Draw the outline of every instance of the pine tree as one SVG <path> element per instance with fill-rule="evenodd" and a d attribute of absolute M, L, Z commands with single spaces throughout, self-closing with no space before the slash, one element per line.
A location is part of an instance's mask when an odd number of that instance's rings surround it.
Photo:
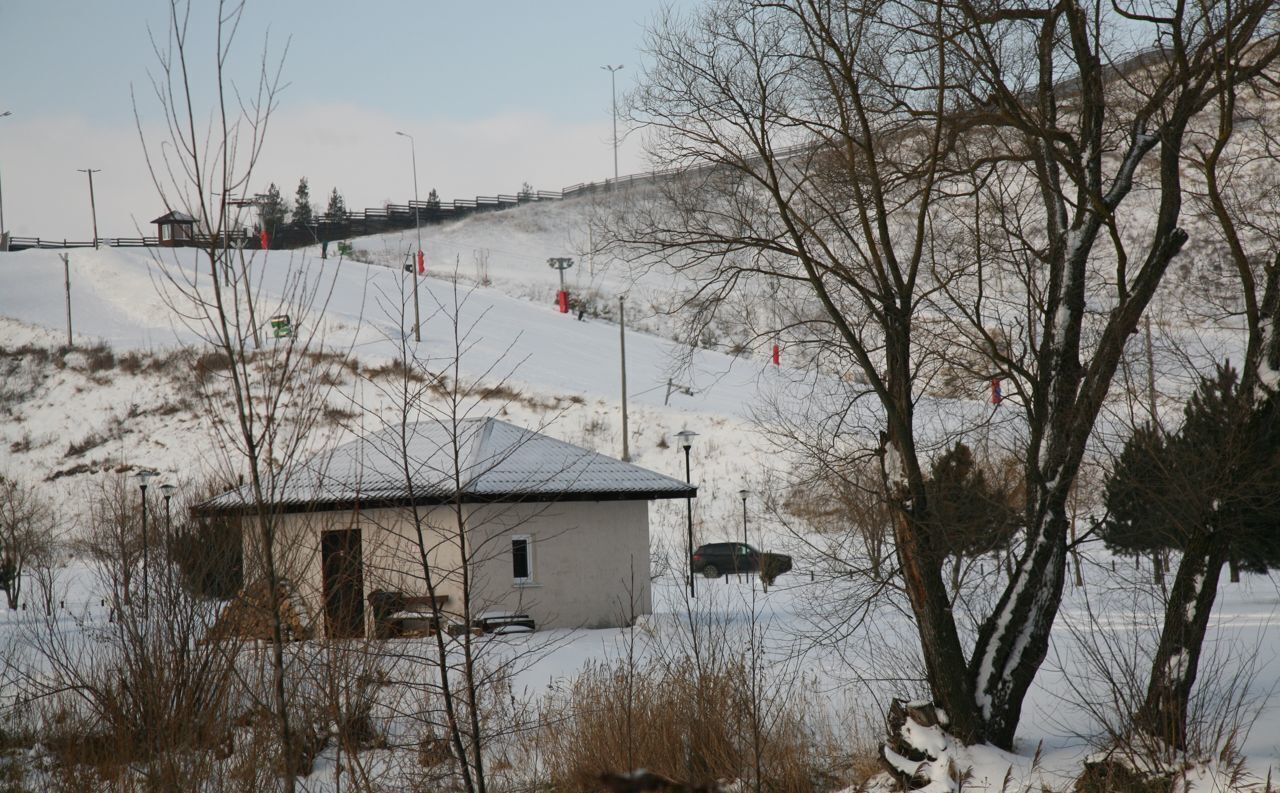
<path fill-rule="evenodd" d="M 335 187 L 331 192 L 326 210 L 326 218 L 332 221 L 343 221 L 346 219 L 347 209 L 344 199 Z"/>
<path fill-rule="evenodd" d="M 259 203 L 259 214 L 261 227 L 265 229 L 273 236 L 279 228 L 285 224 L 287 217 L 287 209 L 278 187 L 275 183 L 271 183 Z"/>
<path fill-rule="evenodd" d="M 429 192 L 427 199 L 427 207 L 433 209 L 438 209 L 440 205 L 440 200 L 436 189 L 432 188 Z"/>
<path fill-rule="evenodd" d="M 1234 370 L 1228 364 L 1202 381 L 1185 409 L 1183 427 L 1168 436 L 1148 427 L 1138 431 L 1126 446 L 1105 488 L 1110 519 L 1100 528 L 1104 540 L 1115 552 L 1137 554 L 1166 549 L 1180 551 L 1181 557 L 1168 597 L 1160 641 L 1152 660 L 1152 672 L 1144 700 L 1133 718 L 1134 728 L 1176 749 L 1186 749 L 1188 705 L 1222 569 L 1228 560 L 1258 573 L 1280 566 L 1280 408 L 1273 393 L 1255 401 L 1249 388 L 1241 388 Z"/>
<path fill-rule="evenodd" d="M 1240 392 L 1237 374 L 1231 366 L 1222 366 L 1213 377 L 1204 377 L 1184 411 L 1184 422 L 1177 432 L 1167 436 L 1149 427 L 1140 428 L 1127 443 L 1105 488 L 1109 520 L 1100 528 L 1103 539 L 1115 553 L 1144 555 L 1161 550 L 1184 551 L 1201 533 L 1212 532 L 1229 548 L 1229 558 L 1246 570 L 1261 572 L 1280 564 L 1280 497 L 1272 498 L 1272 486 L 1280 475 L 1280 463 L 1269 450 L 1280 449 L 1280 428 L 1276 426 L 1274 399 L 1266 399 L 1252 407 Z"/>
<path fill-rule="evenodd" d="M 942 557 L 955 556 L 974 557 L 993 552 L 1006 546 L 1019 526 L 1019 516 L 1014 493 L 996 483 L 989 482 L 983 470 L 979 467 L 971 449 L 963 443 L 958 443 L 934 461 L 929 479 L 926 483 L 930 537 L 934 550 Z"/>
<path fill-rule="evenodd" d="M 301 177 L 295 195 L 295 202 L 292 221 L 294 225 L 303 226 L 311 225 L 314 218 L 314 213 L 310 203 L 309 187 L 306 177 Z"/>

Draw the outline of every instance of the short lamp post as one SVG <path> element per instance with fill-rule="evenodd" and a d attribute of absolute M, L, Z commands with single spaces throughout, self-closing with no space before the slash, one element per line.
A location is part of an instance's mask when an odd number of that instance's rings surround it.
<path fill-rule="evenodd" d="M 143 600 L 144 620 L 147 616 L 149 596 L 149 539 L 147 525 L 147 519 L 148 513 L 146 495 L 148 485 L 151 479 L 158 475 L 154 472 L 144 470 L 137 473 L 141 495 L 141 516 L 143 564 Z"/>
<path fill-rule="evenodd" d="M 692 497 L 688 496 L 686 500 L 687 510 L 687 542 L 688 588 L 690 597 L 696 597 L 693 568 L 693 549 Z M 691 475 L 690 452 L 693 438 L 699 434 L 687 429 L 683 429 L 675 435 L 679 440 L 680 444 L 684 451 L 686 466 L 686 483 L 692 484 Z"/>

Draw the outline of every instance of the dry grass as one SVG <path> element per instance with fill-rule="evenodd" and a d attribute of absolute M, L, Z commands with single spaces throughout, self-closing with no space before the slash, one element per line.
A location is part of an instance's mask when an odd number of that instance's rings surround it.
<path fill-rule="evenodd" d="M 594 790 L 602 774 L 641 768 L 693 785 L 754 778 L 759 766 L 759 789 L 783 793 L 842 788 L 853 761 L 836 750 L 832 729 L 813 714 L 820 711 L 796 695 L 781 700 L 752 689 L 749 665 L 740 660 L 726 662 L 716 670 L 699 670 L 690 658 L 678 663 L 651 663 L 630 670 L 625 664 L 588 666 L 563 693 L 544 708 L 539 744 L 550 787 L 559 790 Z"/>

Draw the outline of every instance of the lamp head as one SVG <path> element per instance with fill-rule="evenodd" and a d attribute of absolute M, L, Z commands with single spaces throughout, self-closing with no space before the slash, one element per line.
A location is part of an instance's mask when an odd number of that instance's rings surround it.
<path fill-rule="evenodd" d="M 750 494 L 750 490 L 743 488 L 738 491 L 738 494 L 741 499 L 745 501 Z"/>
<path fill-rule="evenodd" d="M 687 429 L 683 429 L 674 436 L 679 439 L 680 445 L 687 450 L 691 447 L 692 439 L 699 434 L 695 432 Z"/>
<path fill-rule="evenodd" d="M 165 498 L 170 498 L 177 488 L 173 483 L 165 483 L 160 486 L 160 490 Z"/>
<path fill-rule="evenodd" d="M 147 470 L 142 470 L 137 472 L 136 476 L 139 481 L 139 486 L 145 490 L 151 480 L 158 475 L 156 472 Z"/>

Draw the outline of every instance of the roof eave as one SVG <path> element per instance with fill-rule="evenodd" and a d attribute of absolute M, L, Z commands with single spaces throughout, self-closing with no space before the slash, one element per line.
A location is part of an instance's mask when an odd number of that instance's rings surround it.
<path fill-rule="evenodd" d="M 465 493 L 460 502 L 464 504 L 593 502 L 610 501 L 644 501 L 697 498 L 697 486 L 675 490 L 629 490 L 564 492 L 551 494 L 520 492 L 483 494 Z M 287 514 L 392 508 L 415 506 L 438 506 L 456 503 L 455 496 L 421 496 L 415 499 L 399 496 L 344 499 L 330 499 L 301 502 L 286 502 L 275 505 L 272 509 L 273 514 Z M 237 504 L 226 506 L 211 505 L 207 502 L 191 507 L 192 514 L 199 516 L 236 515 L 253 515 L 257 510 L 254 504 Z"/>

